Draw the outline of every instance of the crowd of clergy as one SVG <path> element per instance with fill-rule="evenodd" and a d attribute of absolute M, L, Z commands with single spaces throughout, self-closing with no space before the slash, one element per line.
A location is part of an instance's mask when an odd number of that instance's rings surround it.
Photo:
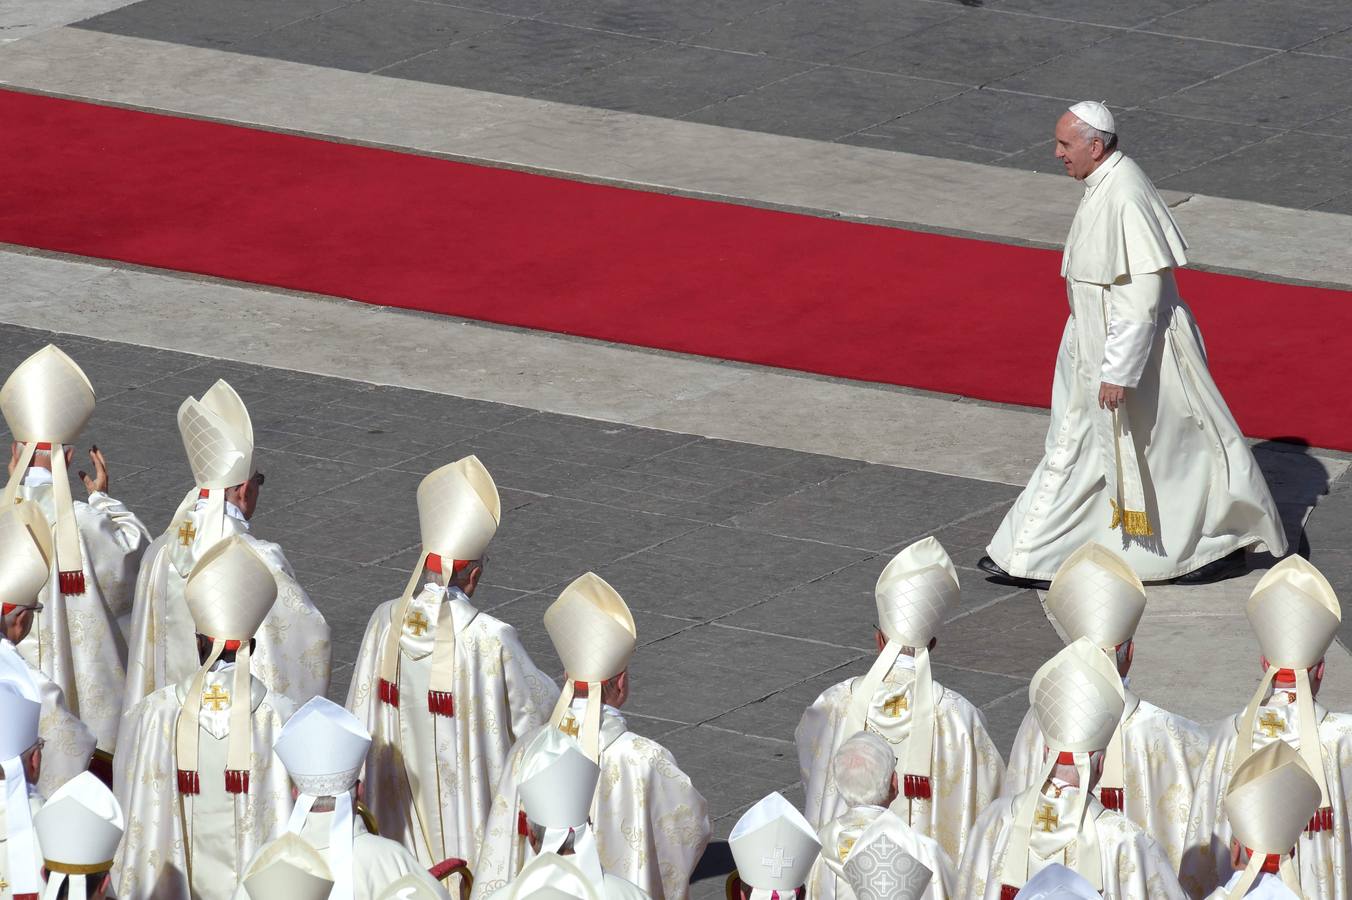
<path fill-rule="evenodd" d="M 621 593 L 593 572 L 577 576 L 543 614 L 562 668 L 561 686 L 531 659 L 511 626 L 476 608 L 473 600 L 502 512 L 493 478 L 473 455 L 444 465 L 423 478 L 415 497 L 423 549 L 401 594 L 372 608 L 344 707 L 329 701 L 330 629 L 277 546 L 252 534 L 261 485 L 248 409 L 224 380 L 183 401 L 176 417 L 194 482 L 159 538 L 108 492 L 106 460 L 92 449 L 91 472 L 68 473 L 96 396 L 79 364 L 50 344 L 19 364 L 0 389 L 0 409 L 14 438 L 10 475 L 0 507 L 0 764 L 0 900 L 117 897 L 127 900 L 367 900 L 371 898 L 684 898 L 711 834 L 705 799 L 665 747 L 628 730 L 623 715 L 637 628 Z M 1045 601 L 1067 645 L 1034 674 L 1028 712 L 1006 762 L 973 704 L 934 677 L 935 637 L 960 600 L 958 573 L 939 542 L 926 537 L 882 567 L 875 590 L 877 657 L 868 672 L 828 688 L 804 713 L 795 735 L 806 804 L 800 811 L 777 792 L 752 805 L 730 832 L 729 900 L 1298 897 L 1348 900 L 1352 719 L 1317 703 L 1326 653 L 1341 619 L 1330 584 L 1300 556 L 1283 559 L 1258 582 L 1248 603 L 1256 688 L 1230 718 L 1207 729 L 1134 695 L 1128 679 L 1147 590 L 1121 555 L 1090 542 L 1061 562 Z"/>

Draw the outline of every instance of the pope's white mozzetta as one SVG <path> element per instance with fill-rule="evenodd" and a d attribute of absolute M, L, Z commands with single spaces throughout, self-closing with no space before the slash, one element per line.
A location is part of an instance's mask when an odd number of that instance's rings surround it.
<path fill-rule="evenodd" d="M 111 790 L 95 776 L 84 771 L 56 790 L 33 818 L 47 873 L 42 900 L 57 900 L 65 884 L 65 895 L 73 900 L 87 897 L 87 881 L 89 877 L 103 878 L 112 868 L 114 855 L 126 827 L 123 812 Z"/>

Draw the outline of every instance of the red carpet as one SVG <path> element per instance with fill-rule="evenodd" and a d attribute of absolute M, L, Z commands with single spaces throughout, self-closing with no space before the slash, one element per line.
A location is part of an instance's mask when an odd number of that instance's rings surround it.
<path fill-rule="evenodd" d="M 5 174 L 0 190 L 0 241 L 614 341 L 1030 405 L 1048 404 L 1052 363 L 1067 311 L 1057 253 L 593 185 L 423 157 L 11 92 L 0 92 Z M 1295 436 L 1322 447 L 1352 449 L 1352 419 L 1339 399 L 1352 379 L 1352 353 L 1336 352 L 1331 337 L 1352 334 L 1352 294 L 1186 271 L 1181 284 L 1205 331 L 1216 377 L 1246 433 L 1260 437 Z"/>

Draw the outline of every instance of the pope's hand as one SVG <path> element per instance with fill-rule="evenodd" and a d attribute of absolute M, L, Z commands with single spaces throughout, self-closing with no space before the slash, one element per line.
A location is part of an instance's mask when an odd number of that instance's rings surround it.
<path fill-rule="evenodd" d="M 1099 406 L 1103 409 L 1115 410 L 1125 403 L 1126 387 L 1105 382 L 1101 382 L 1099 397 Z"/>
<path fill-rule="evenodd" d="M 109 478 L 106 459 L 96 445 L 90 448 L 89 454 L 94 466 L 95 473 L 92 478 L 84 471 L 79 471 L 78 475 L 91 495 L 95 491 L 107 493 L 109 485 Z"/>

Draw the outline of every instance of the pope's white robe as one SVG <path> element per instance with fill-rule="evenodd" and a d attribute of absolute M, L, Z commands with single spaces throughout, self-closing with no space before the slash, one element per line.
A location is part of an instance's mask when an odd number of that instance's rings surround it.
<path fill-rule="evenodd" d="M 656 900 L 681 900 L 689 895 L 689 879 L 708 842 L 710 831 L 706 802 L 666 748 L 629 731 L 621 714 L 609 705 L 604 706 L 600 741 L 600 772 L 592 820 L 602 871 L 633 884 Z M 517 788 L 523 757 L 534 732 L 524 735 L 513 748 L 493 798 L 490 814 L 473 870 L 475 900 L 499 891 L 525 864 L 529 845 L 517 829 L 520 810 Z M 571 707 L 574 721 L 582 721 L 586 698 L 578 698 Z"/>
<path fill-rule="evenodd" d="M 125 714 L 123 745 L 114 759 L 114 791 L 128 821 L 115 861 L 114 876 L 118 898 L 168 900 L 229 900 L 245 866 L 265 843 L 284 832 L 293 804 L 289 776 L 271 749 L 295 706 L 289 699 L 271 691 L 255 677 L 252 681 L 252 749 L 248 794 L 229 794 L 224 788 L 229 729 L 229 705 L 218 711 L 204 703 L 200 716 L 198 773 L 201 793 L 183 796 L 177 790 L 176 729 L 190 679 L 147 695 Z M 207 677 L 202 692 L 233 692 L 234 664 L 218 665 Z"/>
<path fill-rule="evenodd" d="M 1086 189 L 1068 236 L 1063 264 L 1071 313 L 1058 350 L 1045 455 L 988 546 L 990 558 L 1015 576 L 1050 580 L 1068 555 L 1091 540 L 1120 552 L 1144 581 L 1172 579 L 1247 546 L 1282 556 L 1287 546 L 1277 510 L 1255 459 L 1209 373 L 1202 337 L 1190 310 L 1178 295 L 1173 269 L 1186 264 L 1185 243 L 1162 199 L 1137 164 L 1117 151 L 1085 180 Z M 1116 521 L 1110 500 L 1119 500 L 1118 484 L 1129 487 L 1139 470 L 1140 493 L 1154 536 L 1130 535 Z M 1101 382 L 1127 386 L 1122 440 L 1114 438 L 1114 413 L 1097 406 Z"/>
<path fill-rule="evenodd" d="M 1185 897 L 1164 850 L 1150 835 L 1121 814 L 1106 810 L 1091 796 L 1086 816 L 1095 822 L 1103 887 L 1102 896 L 1107 900 L 1179 900 Z M 958 885 L 956 896 L 960 900 L 1000 900 L 1004 860 L 1016 804 L 1021 795 L 1000 798 L 980 814 L 973 828 L 966 852 L 958 866 Z M 1028 848 L 1028 878 L 1054 862 L 1074 869 L 1078 845 L 1073 814 L 1077 789 L 1065 788 L 1059 798 L 1049 793 L 1042 799 L 1057 813 L 1058 823 L 1050 833 L 1034 827 Z"/>
<path fill-rule="evenodd" d="M 12 900 L 13 896 L 9 868 L 8 823 L 3 795 L 0 795 L 0 900 Z M 31 783 L 28 787 L 30 815 L 35 816 L 43 804 L 43 798 Z M 38 874 L 38 884 L 41 885 L 41 870 L 44 863 L 36 838 L 33 843 L 34 850 L 33 871 Z M 0 779 L 0 790 L 3 790 L 3 779 Z"/>
<path fill-rule="evenodd" d="M 45 742 L 37 790 L 44 796 L 49 796 L 64 783 L 89 768 L 96 742 L 93 732 L 68 709 L 61 688 L 44 674 L 29 664 L 29 674 L 38 690 L 41 703 L 39 735 Z M 0 642 L 9 643 L 1 637 Z"/>
<path fill-rule="evenodd" d="M 127 709 L 152 691 L 188 679 L 199 666 L 195 638 L 196 629 L 184 598 L 184 585 L 197 560 L 210 548 L 202 520 L 208 513 L 202 500 L 184 518 L 176 521 L 151 544 L 144 557 L 137 582 L 130 631 L 124 704 Z M 227 501 L 222 539 L 238 533 L 260 554 L 274 574 L 278 587 L 276 600 L 256 634 L 249 670 L 272 690 L 302 705 L 313 697 L 326 695 L 330 676 L 330 627 L 297 579 L 280 546 L 252 536 L 249 522 Z"/>
<path fill-rule="evenodd" d="M 964 697 L 934 681 L 935 708 L 931 784 L 933 800 L 898 798 L 891 807 L 913 830 L 936 841 L 952 859 L 960 858 L 974 819 L 998 794 L 1005 764 L 988 733 L 981 713 Z M 863 680 L 854 678 L 827 688 L 805 712 L 795 732 L 801 777 L 806 793 L 805 817 L 817 829 L 845 811 L 847 804 L 839 796 L 831 772 L 831 763 L 840 745 L 852 735 L 844 732 L 853 689 Z M 914 671 L 898 665 L 884 678 L 870 704 L 865 728 L 887 739 L 893 748 L 901 781 L 910 729 L 910 702 L 913 697 Z M 898 694 L 906 699 L 906 710 L 885 705 Z"/>
<path fill-rule="evenodd" d="M 346 706 L 368 729 L 373 737 L 365 769 L 365 797 L 383 836 L 403 843 L 428 868 L 448 858 L 474 859 L 504 761 L 515 740 L 548 719 L 559 692 L 554 682 L 535 667 L 512 626 L 476 610 L 460 590 L 426 586 L 415 598 L 401 630 L 400 706 L 383 703 L 377 693 L 381 657 L 395 601 L 379 605 L 372 616 L 359 651 Z M 435 642 L 453 639 L 455 643 L 452 717 L 431 714 L 427 700 Z M 421 612 L 417 629 L 409 624 Z"/>
<path fill-rule="evenodd" d="M 1317 898 L 1301 898 L 1289 889 L 1278 875 L 1270 873 L 1261 873 L 1244 896 L 1244 900 L 1317 900 Z M 1227 890 L 1235 887 L 1243 874 L 1242 870 L 1234 873 L 1224 888 L 1218 888 L 1208 896 L 1207 900 L 1232 900 Z"/>
<path fill-rule="evenodd" d="M 855 895 L 844 873 L 844 865 L 861 834 L 884 815 L 896 821 L 887 834 L 908 854 L 934 873 L 929 888 L 916 900 L 946 900 L 954 895 L 956 876 L 953 863 L 938 844 L 907 826 L 901 818 L 884 807 L 866 805 L 851 808 L 822 827 L 819 832 L 821 851 L 806 880 L 807 896 L 811 900 L 855 900 Z"/>
<path fill-rule="evenodd" d="M 1159 841 L 1177 872 L 1183 853 L 1193 794 L 1192 786 L 1208 750 L 1209 739 L 1206 730 L 1191 721 L 1161 709 L 1128 691 L 1123 716 L 1124 781 L 1125 815 Z M 1031 709 L 1023 720 L 1012 749 L 1000 794 L 1010 797 L 1029 788 L 1042 773 L 1045 743 Z M 1093 796 L 1101 797 L 1097 786 Z"/>
<path fill-rule="evenodd" d="M 76 500 L 73 505 L 80 541 L 86 590 L 84 594 L 68 596 L 61 594 L 54 562 L 50 579 L 39 598 L 45 609 L 37 616 L 32 635 L 17 646 L 21 655 L 62 689 L 68 708 L 92 729 L 100 749 L 115 752 L 125 675 L 126 646 L 123 620 L 130 611 L 137 570 L 150 537 L 143 523 L 120 502 L 101 492 L 93 492 L 87 503 Z M 24 502 L 37 502 L 51 524 L 55 522 L 51 481 L 19 486 L 18 497 Z"/>
<path fill-rule="evenodd" d="M 1330 900 L 1348 900 L 1352 895 L 1349 883 L 1349 834 L 1348 793 L 1352 785 L 1352 715 L 1332 713 L 1316 703 L 1315 710 L 1323 752 L 1324 770 L 1333 813 L 1334 830 L 1301 834 L 1294 857 L 1304 893 L 1309 897 Z M 1201 897 L 1227 881 L 1233 872 L 1230 863 L 1230 842 L 1233 835 L 1222 804 L 1234 770 L 1233 753 L 1238 737 L 1238 715 L 1233 715 L 1213 728 L 1211 745 L 1198 775 L 1181 874 L 1183 885 L 1193 897 Z M 1299 722 L 1293 691 L 1277 689 L 1257 711 L 1255 720 L 1254 749 L 1276 739 L 1282 739 L 1299 750 Z M 1281 722 L 1281 731 L 1271 737 L 1259 725 L 1263 719 Z"/>

